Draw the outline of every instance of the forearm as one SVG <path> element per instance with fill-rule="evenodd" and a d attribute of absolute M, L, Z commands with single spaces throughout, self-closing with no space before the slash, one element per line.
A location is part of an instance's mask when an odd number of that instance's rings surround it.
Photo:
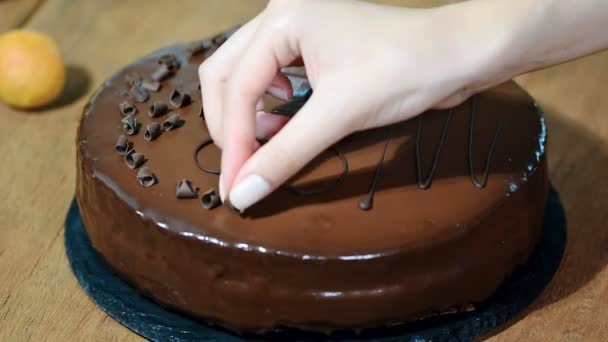
<path fill-rule="evenodd" d="M 460 31 L 475 39 L 470 48 L 481 51 L 472 60 L 477 66 L 471 65 L 469 69 L 477 71 L 473 78 L 473 87 L 485 88 L 523 73 L 561 63 L 608 48 L 608 1 L 602 0 L 475 0 L 446 7 L 445 12 L 455 17 L 453 12 L 460 14 Z"/>

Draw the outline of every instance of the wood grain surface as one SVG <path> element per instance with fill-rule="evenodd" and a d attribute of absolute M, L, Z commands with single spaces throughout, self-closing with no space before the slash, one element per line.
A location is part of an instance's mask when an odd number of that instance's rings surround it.
<path fill-rule="evenodd" d="M 43 0 L 0 0 L 0 33 L 23 24 L 34 14 L 38 6 Z"/>
<path fill-rule="evenodd" d="M 56 39 L 64 53 L 68 69 L 68 84 L 59 102 L 40 111 L 20 112 L 0 105 L 0 341 L 128 341 L 141 339 L 103 313 L 81 290 L 71 272 L 64 251 L 63 222 L 75 188 L 75 134 L 83 106 L 94 89 L 120 67 L 157 48 L 210 35 L 251 18 L 265 5 L 264 0 L 186 0 L 161 2 L 138 0 L 127 1 L 45 0 L 38 8 L 34 0 L 0 0 L 0 31 L 22 24 L 27 28 L 43 31 Z M 565 204 L 568 223 L 568 240 L 565 258 L 555 279 L 531 307 L 508 324 L 482 339 L 495 342 L 532 341 L 608 341 L 608 180 L 608 53 L 601 53 L 575 62 L 519 77 L 518 81 L 539 100 L 546 112 L 549 129 L 549 160 L 551 177 Z M 426 6 L 446 1 L 384 1 L 386 3 L 415 6 Z M 33 15 L 26 14 L 35 7 Z"/>

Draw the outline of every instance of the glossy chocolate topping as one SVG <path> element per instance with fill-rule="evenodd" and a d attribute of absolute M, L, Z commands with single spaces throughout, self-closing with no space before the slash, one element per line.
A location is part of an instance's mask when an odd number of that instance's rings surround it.
<path fill-rule="evenodd" d="M 156 301 L 236 330 L 263 331 L 283 326 L 325 331 L 343 328 L 355 329 L 406 322 L 436 313 L 461 309 L 488 298 L 517 265 L 524 263 L 535 245 L 540 229 L 547 187 L 544 147 L 545 125 L 531 98 L 512 82 L 486 92 L 449 111 L 433 111 L 408 122 L 354 134 L 327 150 L 282 188 L 241 216 L 225 205 L 216 207 L 213 188 L 217 188 L 220 152 L 211 141 L 204 120 L 197 73 L 198 66 L 213 50 L 213 42 L 177 45 L 144 58 L 122 70 L 103 85 L 85 109 L 78 137 L 78 176 L 77 197 L 83 220 L 93 245 L 119 274 Z M 133 103 L 138 130 L 127 136 L 130 146 L 145 157 L 142 166 L 127 167 L 116 146 L 125 149 L 121 104 L 129 100 L 129 75 L 162 80 L 157 92 L 146 93 L 148 100 Z M 145 137 L 146 127 L 179 118 L 152 140 Z M 154 175 L 154 183 L 142 187 L 137 176 L 143 168 Z M 176 196 L 176 188 L 183 193 L 193 190 L 179 181 L 188 180 L 199 196 Z M 168 112 L 148 109 L 158 101 L 172 104 Z M 165 55 L 175 56 L 170 68 L 158 60 Z"/>

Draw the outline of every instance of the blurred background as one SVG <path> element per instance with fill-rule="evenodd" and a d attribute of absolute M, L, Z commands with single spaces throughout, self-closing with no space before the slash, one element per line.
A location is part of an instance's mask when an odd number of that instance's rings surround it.
<path fill-rule="evenodd" d="M 62 53 L 66 67 L 66 82 L 58 99 L 43 108 L 34 110 L 18 110 L 0 103 L 0 341 L 31 340 L 136 340 L 141 339 L 116 323 L 95 306 L 79 287 L 70 270 L 63 247 L 63 222 L 75 188 L 75 136 L 82 110 L 91 94 L 113 73 L 128 63 L 166 45 L 206 37 L 248 20 L 265 7 L 265 0 L 179 0 L 175 1 L 113 0 L 0 0 L 0 34 L 15 28 L 22 28 L 42 32 L 54 40 Z M 517 81 L 537 99 L 546 112 L 549 131 L 548 151 L 551 179 L 562 197 L 568 221 L 568 245 L 560 271 L 541 297 L 520 317 L 487 338 L 491 341 L 601 341 L 608 332 L 608 184 L 608 51 L 573 62 L 518 77 Z M 455 1 L 423 0 L 386 0 L 382 3 L 406 6 L 433 6 Z"/>

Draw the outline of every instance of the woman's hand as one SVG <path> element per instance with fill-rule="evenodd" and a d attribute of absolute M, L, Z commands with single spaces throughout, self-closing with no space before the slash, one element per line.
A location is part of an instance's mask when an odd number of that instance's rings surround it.
<path fill-rule="evenodd" d="M 474 93 L 509 79 L 516 74 L 538 66 L 530 64 L 518 53 L 505 53 L 514 36 L 523 35 L 529 25 L 517 25 L 529 6 L 537 1 L 518 0 L 516 5 L 499 0 L 479 1 L 430 9 L 406 9 L 348 0 L 273 0 L 259 15 L 240 29 L 211 57 L 200 68 L 205 115 L 211 136 L 222 149 L 222 171 L 219 188 L 222 199 L 228 198 L 233 206 L 242 211 L 273 191 L 324 150 L 350 133 L 407 119 L 431 108 L 447 108 L 458 104 Z M 303 63 L 314 92 L 304 107 L 291 119 L 257 111 L 262 108 L 261 99 L 265 93 L 287 100 L 291 97 L 291 87 L 286 77 L 279 72 L 281 67 Z M 255 138 L 271 138 L 261 148 Z M 519 57 L 522 63 L 511 63 Z"/>

